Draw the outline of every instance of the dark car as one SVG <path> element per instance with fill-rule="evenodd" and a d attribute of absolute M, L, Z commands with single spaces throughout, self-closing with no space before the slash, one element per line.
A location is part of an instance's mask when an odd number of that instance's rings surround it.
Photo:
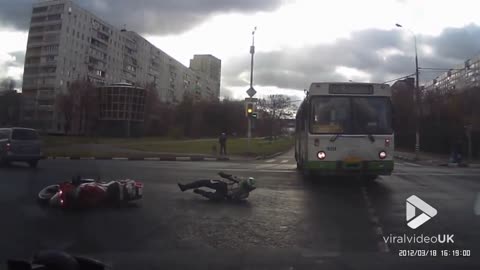
<path fill-rule="evenodd" d="M 0 163 L 7 163 L 17 161 L 27 162 L 32 168 L 36 168 L 39 160 L 43 158 L 43 154 L 41 150 L 41 142 L 37 131 L 33 129 L 23 128 L 0 128 Z"/>

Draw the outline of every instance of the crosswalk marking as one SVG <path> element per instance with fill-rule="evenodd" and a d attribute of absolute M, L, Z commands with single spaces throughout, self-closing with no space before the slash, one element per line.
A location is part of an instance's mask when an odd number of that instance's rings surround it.
<path fill-rule="evenodd" d="M 266 164 L 262 165 L 256 165 L 255 167 L 256 169 L 260 169 L 272 167 L 275 165 L 273 164 Z"/>
<path fill-rule="evenodd" d="M 296 168 L 296 164 L 281 164 L 279 165 L 274 167 L 274 169 L 281 169 L 292 170 Z"/>
<path fill-rule="evenodd" d="M 275 159 L 269 159 L 271 160 L 267 160 L 264 162 L 271 163 L 275 161 Z"/>
<path fill-rule="evenodd" d="M 286 163 L 290 160 L 282 160 L 281 163 Z"/>
<path fill-rule="evenodd" d="M 421 167 L 422 166 L 414 163 L 404 162 L 404 164 L 407 164 L 411 166 L 417 167 Z"/>

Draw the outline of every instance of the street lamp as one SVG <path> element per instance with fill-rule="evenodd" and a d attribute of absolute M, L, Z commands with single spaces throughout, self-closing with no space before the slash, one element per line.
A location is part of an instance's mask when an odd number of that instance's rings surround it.
<path fill-rule="evenodd" d="M 255 44 L 255 33 L 257 29 L 257 27 L 254 27 L 254 30 L 252 32 L 252 44 L 250 48 L 251 60 L 251 66 L 250 83 L 250 88 L 253 88 L 253 71 L 254 61 L 255 47 L 254 42 Z"/>
<path fill-rule="evenodd" d="M 253 94 L 249 96 L 252 97 L 255 93 L 253 89 L 253 72 L 254 64 L 255 44 L 255 33 L 257 29 L 256 25 L 253 30 L 252 33 L 252 44 L 250 48 L 251 60 L 251 64 L 250 83 L 250 87 L 248 91 L 247 92 L 249 91 L 253 91 Z M 248 114 L 248 122 L 247 133 L 248 143 L 247 148 L 248 152 L 250 151 L 251 137 L 252 121 L 250 116 L 252 115 Z"/>
<path fill-rule="evenodd" d="M 418 159 L 419 155 L 420 144 L 419 131 L 419 117 L 418 110 L 419 112 L 418 95 L 420 90 L 419 87 L 419 71 L 418 60 L 417 45 L 417 41 L 415 33 L 411 30 L 407 28 L 404 29 L 406 29 L 412 34 L 414 38 L 415 54 L 415 70 L 416 80 L 415 78 L 416 83 L 415 90 L 413 96 L 414 107 L 415 121 L 415 159 Z M 402 25 L 397 23 L 395 27 L 404 28 Z"/>

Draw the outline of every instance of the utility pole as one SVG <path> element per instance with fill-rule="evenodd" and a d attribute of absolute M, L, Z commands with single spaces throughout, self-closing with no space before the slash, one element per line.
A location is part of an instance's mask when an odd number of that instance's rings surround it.
<path fill-rule="evenodd" d="M 415 126 L 415 159 L 417 160 L 419 159 L 420 145 L 420 138 L 419 134 L 421 115 L 421 104 L 420 100 L 419 73 L 418 56 L 417 47 L 417 41 L 415 33 L 411 29 L 405 28 L 412 34 L 414 38 L 415 54 L 415 70 L 416 80 L 415 78 L 416 83 L 414 92 L 413 97 L 414 108 Z M 395 27 L 403 28 L 402 25 L 397 23 Z"/>
<path fill-rule="evenodd" d="M 415 122 L 416 125 L 415 130 L 415 159 L 417 160 L 419 159 L 420 143 L 419 131 L 420 127 L 421 115 L 421 104 L 419 82 L 419 67 L 418 63 L 417 42 L 416 36 L 414 33 L 415 52 L 416 78 L 416 82 L 414 98 L 414 104 L 416 121 Z"/>
<path fill-rule="evenodd" d="M 257 28 L 255 27 L 253 31 L 252 32 L 252 44 L 250 48 L 251 60 L 251 66 L 250 83 L 250 87 L 247 91 L 247 93 L 250 97 L 251 99 L 256 93 L 256 92 L 253 87 L 253 72 L 254 64 L 255 44 L 254 46 L 255 38 L 255 33 Z M 252 122 L 251 117 L 248 117 L 247 137 L 248 142 L 247 147 L 247 152 L 250 152 L 251 138 L 251 130 Z"/>

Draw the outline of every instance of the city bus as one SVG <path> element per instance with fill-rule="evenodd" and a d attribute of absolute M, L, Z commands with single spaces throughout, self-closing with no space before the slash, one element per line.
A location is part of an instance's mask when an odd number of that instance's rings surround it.
<path fill-rule="evenodd" d="M 372 180 L 381 175 L 390 175 L 394 167 L 394 134 L 392 128 L 392 115 L 391 92 L 390 86 L 386 84 L 366 83 L 330 83 L 323 82 L 311 84 L 306 97 L 301 104 L 296 115 L 295 146 L 295 157 L 298 169 L 309 175 L 313 174 L 334 176 L 339 175 L 356 175 Z"/>

